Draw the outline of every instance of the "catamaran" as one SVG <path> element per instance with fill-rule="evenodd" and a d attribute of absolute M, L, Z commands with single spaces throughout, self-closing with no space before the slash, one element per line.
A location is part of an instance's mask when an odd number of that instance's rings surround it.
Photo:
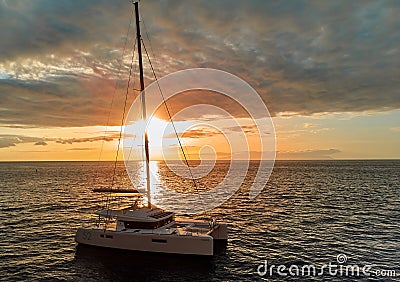
<path fill-rule="evenodd" d="M 75 238 L 76 243 L 93 246 L 147 252 L 210 256 L 214 255 L 214 241 L 226 241 L 228 236 L 227 224 L 218 222 L 214 219 L 209 221 L 202 221 L 190 219 L 177 219 L 175 213 L 152 205 L 150 195 L 150 154 L 147 133 L 144 131 L 144 140 L 147 198 L 147 205 L 137 190 L 133 188 L 124 189 L 112 187 L 106 188 L 95 188 L 93 192 L 107 193 L 111 196 L 120 196 L 126 194 L 132 196 L 130 205 L 123 207 L 113 208 L 109 205 L 105 205 L 105 208 L 94 212 L 100 218 L 96 226 L 78 228 Z M 133 2 L 136 22 L 136 41 L 137 45 L 141 96 L 145 100 L 142 55 L 142 41 L 140 27 L 138 2 Z M 146 110 L 143 106 L 142 118 L 146 120 Z"/>

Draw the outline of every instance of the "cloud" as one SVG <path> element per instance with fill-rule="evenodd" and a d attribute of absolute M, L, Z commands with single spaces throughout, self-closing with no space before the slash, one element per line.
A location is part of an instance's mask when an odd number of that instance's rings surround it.
<path fill-rule="evenodd" d="M 0 23 L 3 28 L 0 32 L 2 39 L 0 45 L 1 57 L 9 59 L 22 56 L 32 56 L 41 55 L 44 53 L 60 53 L 70 54 L 70 50 L 74 50 L 78 47 L 83 48 L 89 48 L 93 42 L 103 43 L 109 40 L 120 40 L 120 38 L 114 36 L 115 32 L 120 25 L 125 26 L 129 19 L 125 13 L 130 11 L 126 7 L 126 1 L 114 1 L 111 3 L 105 0 L 87 1 L 81 3 L 65 0 L 54 2 L 50 0 L 37 0 L 28 2 L 24 1 L 6 1 L 0 2 Z"/>
<path fill-rule="evenodd" d="M 243 132 L 247 134 L 258 134 L 259 132 L 259 130 L 256 125 L 240 125 L 242 126 L 229 127 L 228 130 L 235 132 Z M 265 134 L 270 134 L 267 132 L 265 132 Z"/>
<path fill-rule="evenodd" d="M 200 128 L 188 130 L 184 132 L 181 134 L 180 135 L 181 138 L 195 138 L 193 139 L 202 138 L 208 138 L 221 134 L 221 132 L 211 127 L 203 127 L 205 128 Z"/>
<path fill-rule="evenodd" d="M 18 135 L 0 135 L 0 148 L 4 148 L 11 147 L 15 146 L 21 143 L 27 143 L 42 142 L 42 138 L 26 136 Z"/>
<path fill-rule="evenodd" d="M 308 123 L 304 123 L 303 126 L 303 128 L 307 129 L 312 128 L 318 127 L 318 124 Z"/>
<path fill-rule="evenodd" d="M 52 78 L 45 81 L 37 80 L 20 80 L 14 79 L 0 80 L 0 97 L 2 100 L 2 107 L 0 107 L 0 122 L 6 125 L 51 126 L 57 126 L 61 127 L 72 126 L 97 125 L 102 125 L 106 124 L 108 115 L 110 115 L 111 125 L 117 125 L 121 123 L 121 114 L 123 107 L 123 98 L 115 99 L 112 109 L 110 106 L 111 100 L 104 98 L 112 95 L 114 82 L 107 79 L 93 78 L 89 81 L 80 81 L 76 78 L 72 77 L 64 77 L 62 78 Z M 128 102 L 132 101 L 133 97 L 131 96 Z M 117 92 L 121 95 L 121 89 Z"/>
<path fill-rule="evenodd" d="M 392 127 L 388 129 L 391 131 L 396 132 L 400 132 L 400 127 Z"/>
<path fill-rule="evenodd" d="M 119 133 L 109 133 L 108 135 L 91 137 L 75 138 L 56 138 L 36 137 L 20 135 L 8 135 L 4 134 L 0 135 L 0 148 L 4 148 L 11 147 L 24 143 L 34 143 L 34 145 L 39 145 L 44 146 L 48 145 L 48 142 L 53 142 L 61 144 L 68 144 L 81 143 L 101 141 L 110 142 L 119 139 Z"/>
<path fill-rule="evenodd" d="M 166 30 L 172 32 L 178 40 L 179 53 L 176 52 L 176 44 L 163 41 L 162 54 L 169 57 L 182 55 L 187 65 L 222 68 L 242 77 L 257 89 L 274 113 L 289 111 L 305 115 L 322 112 L 335 112 L 346 111 L 353 112 L 369 110 L 386 110 L 400 107 L 398 91 L 398 59 L 392 55 L 400 51 L 395 43 L 399 33 L 400 22 L 394 11 L 399 11 L 399 4 L 395 2 L 352 2 L 351 6 L 346 2 L 319 2 L 249 1 L 238 3 L 218 1 L 218 3 L 210 2 L 191 3 L 174 2 L 164 13 L 185 12 L 185 16 L 169 21 L 165 28 L 154 35 L 162 37 L 161 33 Z M 390 73 L 382 70 L 385 65 Z M 165 21 L 165 17 L 156 14 Z M 196 53 L 203 59 L 196 58 Z"/>
<path fill-rule="evenodd" d="M 179 139 L 180 138 L 191 138 L 195 139 L 202 138 L 210 138 L 219 135 L 223 134 L 221 131 L 213 127 L 209 126 L 196 126 L 196 127 L 188 129 L 183 132 L 178 132 Z M 174 133 L 170 133 L 172 134 L 165 135 L 164 138 L 176 138 L 176 134 Z"/>
<path fill-rule="evenodd" d="M 83 143 L 88 142 L 104 141 L 109 142 L 119 138 L 119 134 L 113 134 L 115 135 L 103 136 L 90 137 L 82 138 L 73 138 L 65 139 L 61 138 L 56 140 L 56 143 L 65 144 Z"/>
<path fill-rule="evenodd" d="M 225 70 L 242 78 L 257 90 L 273 115 L 290 112 L 294 115 L 311 115 L 319 113 L 386 111 L 400 108 L 400 71 L 399 67 L 400 49 L 397 42 L 400 35 L 400 3 L 395 1 L 258 1 L 145 1 L 141 2 L 143 21 L 143 38 L 147 41 L 147 31 L 151 42 L 150 52 L 159 77 L 177 70 L 196 67 L 207 67 Z M 0 108 L 0 124 L 30 126 L 85 126 L 106 124 L 115 85 L 118 89 L 110 119 L 110 125 L 119 125 L 123 106 L 126 75 L 129 71 L 130 51 L 128 47 L 122 57 L 126 33 L 132 11 L 128 1 L 94 1 L 42 0 L 28 1 L 0 1 L 0 97 L 2 101 Z M 173 102 L 178 108 L 192 102 L 193 93 Z M 138 93 L 131 90 L 128 101 L 128 106 Z M 210 102 L 209 97 L 196 97 L 196 102 Z M 223 100 L 217 97 L 212 103 L 222 104 Z M 147 82 L 151 80 L 146 65 Z M 120 67 L 124 76 L 117 75 Z M 128 41 L 126 46 L 131 47 L 133 41 Z"/>
<path fill-rule="evenodd" d="M 258 134 L 258 128 L 254 125 L 243 125 L 239 126 L 221 128 L 221 132 L 219 129 L 209 126 L 204 126 L 192 128 L 181 133 L 179 133 L 179 138 L 191 138 L 195 139 L 202 138 L 208 138 L 224 134 L 228 136 L 233 133 L 238 132 L 243 132 L 246 134 Z M 166 138 L 176 138 L 176 133 L 172 133 L 164 137 Z"/>

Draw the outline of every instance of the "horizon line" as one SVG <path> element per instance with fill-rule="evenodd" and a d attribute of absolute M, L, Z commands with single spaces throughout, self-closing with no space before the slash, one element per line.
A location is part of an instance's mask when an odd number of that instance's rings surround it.
<path fill-rule="evenodd" d="M 365 159 L 359 158 L 348 158 L 344 159 L 276 159 L 273 161 L 332 161 L 391 161 L 400 161 L 400 158 L 363 158 Z M 115 160 L 0 160 L 0 163 L 12 163 L 33 162 L 115 162 Z M 232 159 L 234 160 L 224 159 L 215 160 L 209 159 L 204 159 L 203 161 L 214 161 L 218 162 L 225 161 L 225 162 L 230 161 L 247 161 L 246 159 Z M 184 161 L 179 159 L 170 159 L 166 161 Z M 149 160 L 152 162 L 158 162 L 165 161 L 167 160 Z M 261 161 L 261 159 L 249 159 L 248 161 Z M 187 161 L 202 161 L 201 159 L 193 159 Z M 142 162 L 146 160 L 130 160 L 135 161 Z M 262 159 L 262 161 L 271 161 L 273 160 Z M 123 160 L 119 160 L 116 162 L 126 162 Z"/>

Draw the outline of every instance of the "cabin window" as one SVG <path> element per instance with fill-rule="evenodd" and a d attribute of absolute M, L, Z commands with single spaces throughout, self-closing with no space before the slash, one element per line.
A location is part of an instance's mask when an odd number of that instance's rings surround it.
<path fill-rule="evenodd" d="M 152 242 L 159 243 L 167 243 L 167 240 L 163 239 L 152 239 Z"/>
<path fill-rule="evenodd" d="M 146 222 L 128 221 L 124 221 L 124 224 L 125 228 L 132 229 L 155 229 L 163 226 L 173 221 L 173 217 L 169 217 L 167 218 L 159 221 L 153 222 Z"/>

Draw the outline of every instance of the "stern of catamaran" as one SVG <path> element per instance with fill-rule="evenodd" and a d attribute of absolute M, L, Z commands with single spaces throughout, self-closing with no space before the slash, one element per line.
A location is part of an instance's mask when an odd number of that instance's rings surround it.
<path fill-rule="evenodd" d="M 216 240 L 227 241 L 228 237 L 228 225 L 225 223 L 219 223 L 214 226 L 209 234 L 211 236 L 212 236 L 214 240 Z"/>

